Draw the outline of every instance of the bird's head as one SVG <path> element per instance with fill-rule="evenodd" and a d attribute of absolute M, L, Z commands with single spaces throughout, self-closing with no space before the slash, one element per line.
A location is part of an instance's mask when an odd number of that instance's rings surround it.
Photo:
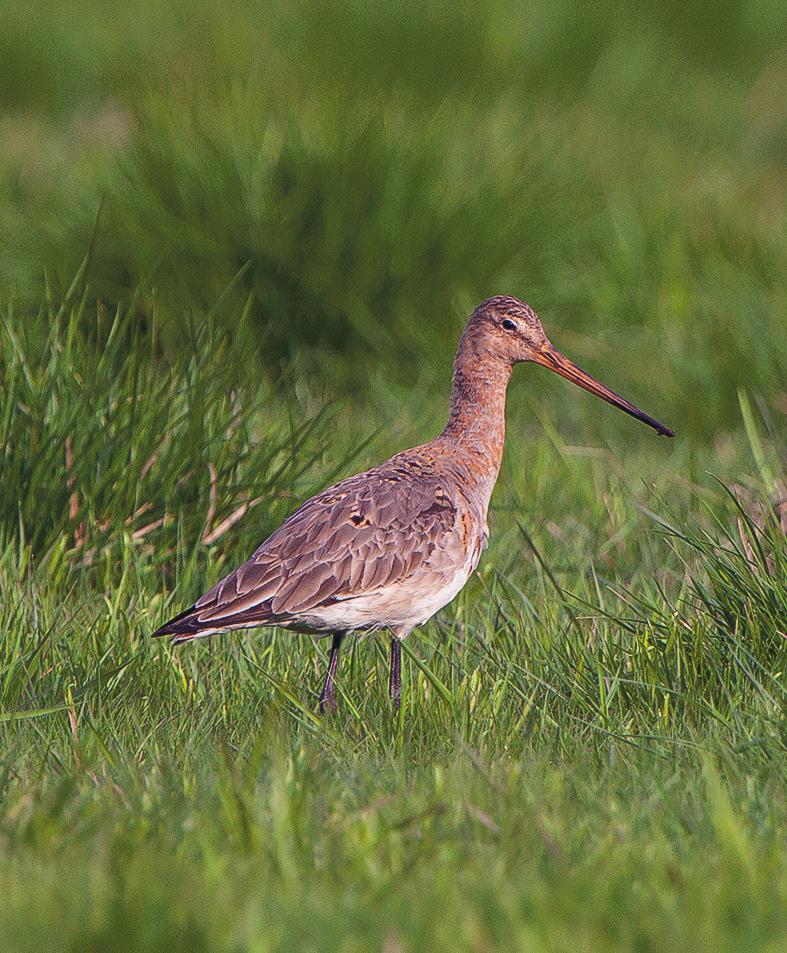
<path fill-rule="evenodd" d="M 661 435 L 674 436 L 672 431 L 621 397 L 562 355 L 548 340 L 537 314 L 528 304 L 512 296 L 495 296 L 481 303 L 472 314 L 466 331 L 474 340 L 478 350 L 510 365 L 526 362 L 531 362 L 542 365 L 650 426 Z"/>

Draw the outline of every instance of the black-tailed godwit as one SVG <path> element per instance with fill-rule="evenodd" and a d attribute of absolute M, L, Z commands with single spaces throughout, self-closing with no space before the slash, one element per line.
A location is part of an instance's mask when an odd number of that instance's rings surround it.
<path fill-rule="evenodd" d="M 606 387 L 559 353 L 546 338 L 537 314 L 519 298 L 498 295 L 481 303 L 469 318 L 455 357 L 449 419 L 441 435 L 426 444 L 398 453 L 380 465 L 331 486 L 303 504 L 243 563 L 187 608 L 156 631 L 155 636 L 171 635 L 176 644 L 235 629 L 275 626 L 333 638 L 328 670 L 319 701 L 322 712 L 336 710 L 334 680 L 342 641 L 349 633 L 387 629 L 392 636 L 389 693 L 396 709 L 400 702 L 401 640 L 455 598 L 475 569 L 488 538 L 487 512 L 503 454 L 507 384 L 514 365 L 527 361 L 543 365 L 655 429 L 660 435 L 673 436 L 673 432 Z"/>

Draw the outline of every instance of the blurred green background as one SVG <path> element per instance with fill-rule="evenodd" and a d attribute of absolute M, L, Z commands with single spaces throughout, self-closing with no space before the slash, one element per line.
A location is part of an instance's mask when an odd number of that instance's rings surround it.
<path fill-rule="evenodd" d="M 489 293 L 516 293 L 537 307 L 557 342 L 682 431 L 711 439 L 738 420 L 736 388 L 751 387 L 784 414 L 787 91 L 784 5 L 776 0 L 714 4 L 434 3 L 265 3 L 132 3 L 4 5 L 0 38 L 0 282 L 21 315 L 38 309 L 44 289 L 61 299 L 88 253 L 85 281 L 107 305 L 134 300 L 133 321 L 156 313 L 167 348 L 182 347 L 188 318 L 222 303 L 221 319 L 237 338 L 240 311 L 251 314 L 242 353 L 270 373 L 296 355 L 306 372 L 337 394 L 366 389 L 378 373 L 391 385 L 438 381 L 441 406 L 456 338 L 468 311 Z M 586 403 L 553 382 L 542 384 L 562 415 Z"/>
<path fill-rule="evenodd" d="M 0 950 L 367 951 L 782 951 L 787 933 L 787 691 L 787 493 L 784 479 L 787 385 L 787 6 L 777 0 L 726 3 L 414 2 L 202 0 L 0 3 Z M 517 294 L 536 308 L 556 346 L 678 433 L 670 442 L 538 367 L 519 368 L 511 381 L 507 453 L 491 510 L 492 544 L 463 594 L 406 642 L 403 711 L 390 717 L 384 640 L 355 640 L 341 664 L 339 718 L 325 724 L 313 714 L 326 645 L 276 630 L 238 634 L 175 650 L 148 634 L 239 562 L 303 499 L 332 481 L 434 435 L 445 421 L 453 350 L 469 311 L 491 293 Z"/>

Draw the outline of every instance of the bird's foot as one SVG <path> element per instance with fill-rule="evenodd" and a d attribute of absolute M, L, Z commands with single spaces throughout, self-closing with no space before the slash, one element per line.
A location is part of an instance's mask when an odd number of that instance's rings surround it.
<path fill-rule="evenodd" d="M 320 714 L 324 716 L 334 715 L 338 711 L 338 707 L 335 694 L 333 692 L 329 693 L 321 693 L 319 700 L 319 704 Z"/>

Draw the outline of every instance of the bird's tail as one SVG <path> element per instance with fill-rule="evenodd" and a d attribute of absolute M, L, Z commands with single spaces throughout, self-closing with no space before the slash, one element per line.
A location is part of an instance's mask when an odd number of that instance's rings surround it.
<path fill-rule="evenodd" d="M 151 634 L 153 638 L 170 636 L 172 644 L 179 644 L 212 634 L 220 630 L 208 627 L 198 619 L 198 608 L 194 605 L 175 616 Z"/>

